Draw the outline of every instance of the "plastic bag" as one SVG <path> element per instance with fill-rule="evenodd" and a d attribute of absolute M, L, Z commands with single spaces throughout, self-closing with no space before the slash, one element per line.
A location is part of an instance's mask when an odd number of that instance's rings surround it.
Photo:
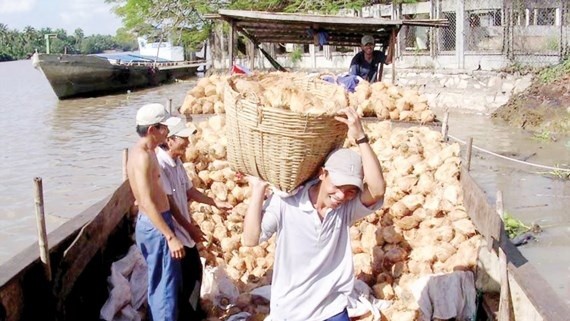
<path fill-rule="evenodd" d="M 239 295 L 238 289 L 227 275 L 224 268 L 220 266 L 216 267 L 206 266 L 204 270 L 203 281 L 201 288 L 202 298 L 205 299 L 210 299 L 214 304 L 223 309 L 228 308 L 235 303 Z"/>

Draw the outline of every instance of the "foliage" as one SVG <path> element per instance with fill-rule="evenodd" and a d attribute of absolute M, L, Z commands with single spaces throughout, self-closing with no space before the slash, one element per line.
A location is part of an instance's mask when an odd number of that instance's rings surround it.
<path fill-rule="evenodd" d="M 50 38 L 50 52 L 54 54 L 76 54 L 80 53 L 85 54 L 98 53 L 108 50 L 116 49 L 131 50 L 136 47 L 136 43 L 133 37 L 116 38 L 109 35 L 97 35 L 85 37 L 83 30 L 80 28 L 75 29 L 73 34 L 69 34 L 63 29 L 56 29 L 46 28 L 36 29 L 30 26 L 25 27 L 22 31 L 8 29 L 6 25 L 0 23 L 0 61 L 7 61 L 27 58 L 36 51 L 41 52 L 46 52 L 46 45 L 45 34 L 55 34 L 56 38 Z"/>
<path fill-rule="evenodd" d="M 203 18 L 204 14 L 216 12 L 220 8 L 226 5 L 225 1 L 172 0 L 157 1 L 153 0 L 104 0 L 108 3 L 114 4 L 114 9 L 115 13 L 123 18 L 125 30 L 137 36 L 145 36 L 152 41 L 170 41 L 175 45 L 181 45 L 193 49 L 200 48 L 202 43 L 209 35 L 211 27 L 211 22 Z"/>
<path fill-rule="evenodd" d="M 534 139 L 541 141 L 549 141 L 553 140 L 553 138 L 552 133 L 548 130 L 542 130 L 542 131 L 534 133 L 533 136 Z"/>
<path fill-rule="evenodd" d="M 570 59 L 566 58 L 563 62 L 557 65 L 545 68 L 539 72 L 538 76 L 538 80 L 543 84 L 547 84 L 551 83 L 564 76 L 570 74 Z"/>
<path fill-rule="evenodd" d="M 254 10 L 276 12 L 305 13 L 309 12 L 335 14 L 341 9 L 357 9 L 367 5 L 384 2 L 382 1 L 356 0 L 318 0 L 314 1 L 298 0 L 288 0 L 284 1 L 276 0 L 219 0 L 209 1 L 187 0 L 104 0 L 108 3 L 113 4 L 115 13 L 122 17 L 125 29 L 139 36 L 145 36 L 154 40 L 169 40 L 176 45 L 182 45 L 193 50 L 199 49 L 204 41 L 208 38 L 213 27 L 213 22 L 204 18 L 206 14 L 216 13 L 220 9 Z M 410 3 L 417 2 L 417 0 L 398 0 L 397 3 Z M 389 3 L 393 1 L 383 1 Z"/>
<path fill-rule="evenodd" d="M 509 238 L 511 239 L 517 236 L 530 230 L 531 227 L 530 227 L 526 225 L 521 221 L 513 217 L 508 213 L 505 212 L 504 220 L 503 218 L 505 230 Z"/>
<path fill-rule="evenodd" d="M 301 60 L 303 55 L 303 50 L 299 47 L 295 47 L 293 51 L 290 54 L 290 58 L 292 63 L 295 64 Z"/>

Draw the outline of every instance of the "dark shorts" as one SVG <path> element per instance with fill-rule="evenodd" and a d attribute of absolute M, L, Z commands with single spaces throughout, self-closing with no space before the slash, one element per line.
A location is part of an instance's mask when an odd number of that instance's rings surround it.
<path fill-rule="evenodd" d="M 206 315 L 200 307 L 200 291 L 202 280 L 202 266 L 199 253 L 196 246 L 190 248 L 185 246 L 185 257 L 181 260 L 182 274 L 182 286 L 179 304 L 179 320 L 201 320 L 206 319 Z"/>

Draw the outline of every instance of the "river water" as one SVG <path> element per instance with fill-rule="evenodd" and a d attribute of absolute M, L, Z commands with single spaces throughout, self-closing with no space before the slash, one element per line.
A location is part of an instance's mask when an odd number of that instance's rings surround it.
<path fill-rule="evenodd" d="M 43 178 L 44 198 L 48 232 L 112 192 L 121 183 L 122 150 L 136 141 L 134 120 L 137 108 L 148 102 L 164 103 L 170 98 L 175 106 L 180 106 L 187 91 L 195 85 L 194 80 L 105 97 L 59 101 L 41 72 L 34 69 L 29 61 L 0 63 L 0 125 L 6 146 L 0 151 L 0 265 L 37 240 L 35 218 L 33 178 L 38 176 Z M 522 252 L 570 306 L 570 207 L 570 183 L 542 176 L 536 172 L 546 171 L 502 160 L 476 150 L 472 162 L 472 174 L 487 194 L 490 202 L 494 202 L 497 189 L 503 191 L 505 208 L 509 213 L 527 223 L 537 223 L 545 228 L 537 240 L 520 248 Z M 519 159 L 528 158 L 529 162 L 548 165 L 570 164 L 570 142 L 563 140 L 552 142 L 537 140 L 529 134 L 492 121 L 484 115 L 451 114 L 449 134 L 464 141 L 470 136 L 474 138 L 474 145 L 492 151 Z"/>

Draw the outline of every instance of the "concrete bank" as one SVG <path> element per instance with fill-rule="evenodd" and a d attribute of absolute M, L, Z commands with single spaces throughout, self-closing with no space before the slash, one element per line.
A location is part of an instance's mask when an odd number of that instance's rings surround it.
<path fill-rule="evenodd" d="M 445 110 L 485 114 L 490 114 L 508 101 L 511 96 L 522 92 L 529 88 L 532 82 L 532 75 L 507 74 L 503 72 L 483 71 L 474 71 L 468 72 L 457 70 L 433 70 L 397 69 L 396 83 L 403 86 L 417 89 L 428 98 L 430 108 L 438 110 Z M 387 69 L 384 75 L 386 80 L 391 81 L 391 70 Z"/>

